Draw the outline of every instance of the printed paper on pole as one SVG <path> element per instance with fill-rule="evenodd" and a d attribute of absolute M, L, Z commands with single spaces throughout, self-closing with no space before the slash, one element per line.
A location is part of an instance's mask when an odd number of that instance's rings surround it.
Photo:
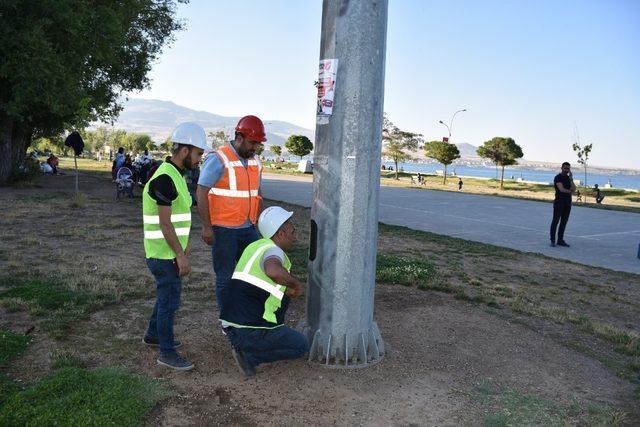
<path fill-rule="evenodd" d="M 317 102 L 317 124 L 328 124 L 329 118 L 332 114 L 335 90 L 338 63 L 338 59 L 325 59 L 319 61 L 319 70 Z"/>

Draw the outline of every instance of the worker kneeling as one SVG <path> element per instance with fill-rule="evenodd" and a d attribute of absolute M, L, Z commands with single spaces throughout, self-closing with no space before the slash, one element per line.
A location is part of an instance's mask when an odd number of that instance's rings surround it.
<path fill-rule="evenodd" d="M 258 220 L 258 228 L 263 238 L 252 243 L 244 250 L 237 264 L 230 283 L 223 294 L 224 302 L 220 315 L 220 322 L 231 344 L 234 358 L 241 372 L 247 377 L 255 375 L 255 368 L 258 364 L 302 357 L 309 349 L 308 340 L 304 335 L 284 325 L 284 318 L 291 297 L 297 297 L 301 295 L 303 283 L 290 274 L 291 264 L 286 252 L 292 249 L 296 238 L 294 226 L 290 218 L 294 214 L 274 205 L 264 210 Z"/>

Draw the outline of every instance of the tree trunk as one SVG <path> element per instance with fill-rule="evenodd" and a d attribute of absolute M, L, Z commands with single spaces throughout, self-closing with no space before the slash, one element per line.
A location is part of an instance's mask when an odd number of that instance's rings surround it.
<path fill-rule="evenodd" d="M 11 144 L 12 144 L 13 122 L 10 118 L 0 113 L 0 184 L 6 182 L 12 174 L 13 168 Z"/>
<path fill-rule="evenodd" d="M 587 166 L 586 161 L 584 165 L 585 177 L 584 182 L 584 186 L 587 187 Z"/>
<path fill-rule="evenodd" d="M 443 185 L 446 185 L 447 171 L 447 166 L 445 163 L 444 168 L 444 174 Z"/>
<path fill-rule="evenodd" d="M 501 172 L 500 189 L 503 190 L 504 173 L 504 169 L 505 167 L 503 164 Z"/>
<path fill-rule="evenodd" d="M 394 160 L 395 168 L 395 179 L 397 180 L 399 179 L 398 174 L 398 164 L 397 159 L 395 162 Z"/>

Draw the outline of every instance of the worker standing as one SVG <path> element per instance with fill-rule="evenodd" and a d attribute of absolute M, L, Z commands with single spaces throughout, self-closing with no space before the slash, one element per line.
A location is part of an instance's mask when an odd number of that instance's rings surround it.
<path fill-rule="evenodd" d="M 198 211 L 203 225 L 202 238 L 205 243 L 212 246 L 213 269 L 216 275 L 215 292 L 219 310 L 224 304 L 225 288 L 231 279 L 236 263 L 247 246 L 260 238 L 255 226 L 261 207 L 260 186 L 261 182 L 262 166 L 256 151 L 266 140 L 263 122 L 258 117 L 250 115 L 240 119 L 236 127 L 234 140 L 207 156 L 201 168 L 197 191 L 197 199 Z"/>
<path fill-rule="evenodd" d="M 189 273 L 190 269 L 188 258 L 192 200 L 184 176 L 186 170 L 197 166 L 207 146 L 205 130 L 196 123 L 183 123 L 175 128 L 171 137 L 173 147 L 171 160 L 163 163 L 158 167 L 151 180 L 145 185 L 142 196 L 143 200 L 144 244 L 147 265 L 156 280 L 157 298 L 143 342 L 150 346 L 160 346 L 160 352 L 157 363 L 178 370 L 188 370 L 193 368 L 193 364 L 177 353 L 176 348 L 182 344 L 174 338 L 173 330 L 175 313 L 179 307 L 182 283 L 181 278 Z"/>
<path fill-rule="evenodd" d="M 220 311 L 220 322 L 231 344 L 233 356 L 241 372 L 247 377 L 252 377 L 258 364 L 302 357 L 309 349 L 308 340 L 303 334 L 284 325 L 284 317 L 289 304 L 289 298 L 301 296 L 304 284 L 290 273 L 292 263 L 285 252 L 292 250 L 296 239 L 294 223 L 290 220 L 293 213 L 276 206 L 267 207 L 261 214 L 257 225 L 263 238 L 255 241 L 244 250 L 226 290 L 228 298 Z"/>

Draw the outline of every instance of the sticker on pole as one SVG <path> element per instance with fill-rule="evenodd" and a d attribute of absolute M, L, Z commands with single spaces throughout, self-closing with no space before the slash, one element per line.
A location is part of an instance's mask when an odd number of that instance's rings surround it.
<path fill-rule="evenodd" d="M 319 76 L 317 84 L 318 91 L 317 96 L 317 124 L 327 124 L 332 113 L 333 109 L 336 79 L 338 63 L 338 59 L 325 59 L 319 61 Z"/>

